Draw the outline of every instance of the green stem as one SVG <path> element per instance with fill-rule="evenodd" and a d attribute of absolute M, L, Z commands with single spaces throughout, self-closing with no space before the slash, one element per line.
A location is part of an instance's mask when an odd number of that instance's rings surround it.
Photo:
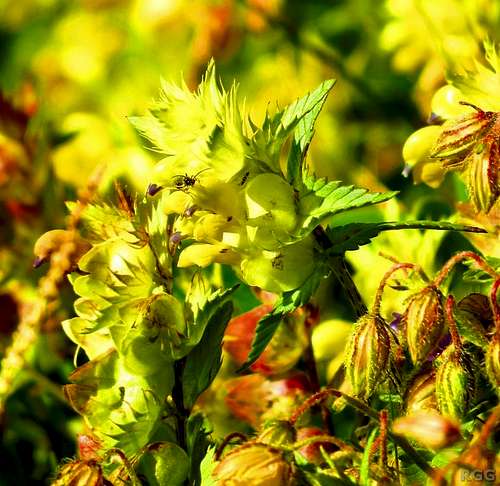
<path fill-rule="evenodd" d="M 185 408 L 183 394 L 183 373 L 186 362 L 186 358 L 182 358 L 174 363 L 174 371 L 175 379 L 172 391 L 172 397 L 176 410 L 176 419 L 177 423 L 176 432 L 178 445 L 187 451 L 186 424 L 190 411 Z"/>
<path fill-rule="evenodd" d="M 343 256 L 331 256 L 327 258 L 327 263 L 332 272 L 338 280 L 343 288 L 358 318 L 366 314 L 368 310 L 347 268 L 345 257 Z M 323 250 L 327 250 L 331 248 L 333 244 L 322 226 L 318 225 L 313 231 L 313 235 L 317 243 Z"/>

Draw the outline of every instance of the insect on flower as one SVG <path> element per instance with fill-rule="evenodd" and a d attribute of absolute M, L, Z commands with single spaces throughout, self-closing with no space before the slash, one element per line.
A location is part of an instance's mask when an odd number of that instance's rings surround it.
<path fill-rule="evenodd" d="M 206 171 L 210 168 L 205 168 L 200 171 L 194 175 L 192 177 L 186 173 L 183 175 L 178 175 L 174 176 L 174 183 L 175 189 L 183 191 L 187 191 L 196 184 L 199 180 L 199 175 Z"/>

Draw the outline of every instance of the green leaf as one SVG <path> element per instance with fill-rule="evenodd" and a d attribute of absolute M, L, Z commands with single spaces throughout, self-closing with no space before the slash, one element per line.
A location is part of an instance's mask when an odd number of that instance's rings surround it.
<path fill-rule="evenodd" d="M 267 114 L 263 123 L 262 128 L 256 130 L 252 139 L 253 158 L 264 161 L 273 171 L 280 172 L 279 161 L 279 157 L 284 143 L 291 133 L 294 128 L 310 113 L 312 113 L 307 122 L 304 122 L 304 127 L 297 135 L 298 139 L 304 137 L 304 147 L 308 144 L 307 137 L 312 137 L 312 128 L 328 94 L 335 82 L 334 80 L 327 80 L 322 83 L 314 90 L 291 104 L 282 111 L 272 115 Z M 291 161 L 292 172 L 297 172 L 293 166 L 294 162 Z M 311 134 L 307 134 L 310 130 Z"/>
<path fill-rule="evenodd" d="M 239 368 L 239 372 L 246 370 L 257 360 L 271 340 L 285 315 L 292 312 L 300 306 L 305 305 L 310 299 L 318 287 L 323 274 L 322 270 L 317 270 L 300 288 L 283 293 L 276 303 L 271 313 L 259 320 L 249 354 L 244 364 Z"/>
<path fill-rule="evenodd" d="M 486 232 L 480 228 L 446 222 L 426 221 L 411 221 L 409 222 L 390 222 L 368 223 L 353 223 L 341 226 L 334 226 L 326 228 L 326 232 L 332 244 L 331 248 L 327 251 L 331 255 L 342 255 L 347 251 L 357 250 L 359 247 L 367 244 L 380 233 L 384 231 L 406 229 L 423 229 L 448 230 L 482 233 Z"/>
<path fill-rule="evenodd" d="M 184 401 L 185 405 L 188 409 L 192 408 L 199 395 L 210 385 L 216 376 L 222 363 L 221 357 L 222 351 L 222 341 L 226 327 L 232 315 L 233 306 L 231 301 L 226 301 L 211 314 L 202 338 L 187 356 L 187 360 L 184 368 L 182 381 Z"/>
<path fill-rule="evenodd" d="M 335 84 L 335 80 L 327 80 L 314 91 L 297 102 L 297 105 L 307 106 L 312 105 L 312 109 L 305 115 L 301 118 L 295 129 L 287 164 L 287 178 L 290 183 L 295 186 L 301 175 L 303 163 L 310 143 L 314 134 L 314 125 L 318 116 L 322 109 L 329 92 Z M 295 110 L 299 107 L 292 104 L 287 110 Z"/>
<path fill-rule="evenodd" d="M 199 469 L 202 463 L 207 454 L 207 451 L 210 444 L 208 437 L 208 433 L 206 429 L 206 422 L 204 416 L 198 412 L 189 416 L 186 426 L 187 448 L 188 455 L 191 459 L 191 463 L 189 477 L 189 484 L 194 484 L 194 486 L 200 486 L 206 477 L 202 475 L 207 473 L 206 468 L 204 473 Z"/>
<path fill-rule="evenodd" d="M 205 456 L 202 461 L 200 465 L 201 481 L 201 486 L 217 486 L 217 481 L 213 477 L 213 472 L 217 464 L 215 460 L 215 447 L 208 449 Z"/>
<path fill-rule="evenodd" d="M 360 477 L 359 484 L 362 486 L 369 486 L 370 482 L 370 457 L 372 446 L 375 440 L 378 433 L 378 427 L 372 430 L 365 446 L 360 469 Z"/>
<path fill-rule="evenodd" d="M 339 181 L 329 182 L 325 179 L 317 179 L 312 176 L 307 176 L 304 181 L 305 189 L 301 191 L 299 202 L 299 208 L 302 215 L 302 221 L 299 226 L 299 236 L 303 236 L 309 233 L 326 219 L 336 214 L 353 209 L 376 204 L 386 201 L 394 197 L 398 193 L 395 191 L 380 193 L 372 193 L 363 188 L 357 188 L 353 186 L 341 186 Z"/>

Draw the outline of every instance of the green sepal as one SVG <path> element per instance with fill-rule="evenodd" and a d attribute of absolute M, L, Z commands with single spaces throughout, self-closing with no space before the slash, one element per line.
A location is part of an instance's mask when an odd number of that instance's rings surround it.
<path fill-rule="evenodd" d="M 187 478 L 189 470 L 189 458 L 185 451 L 175 443 L 169 442 L 157 442 L 148 445 L 147 451 L 141 458 L 139 467 L 139 471 L 145 478 L 149 486 L 161 486 L 165 485 L 174 486 L 182 486 Z"/>
<path fill-rule="evenodd" d="M 244 364 L 239 368 L 238 373 L 247 369 L 257 360 L 271 340 L 285 315 L 292 312 L 299 307 L 306 304 L 315 292 L 318 287 L 321 279 L 325 274 L 320 267 L 306 280 L 302 286 L 294 290 L 283 293 L 276 303 L 272 311 L 258 322 L 254 337 L 248 357 Z"/>

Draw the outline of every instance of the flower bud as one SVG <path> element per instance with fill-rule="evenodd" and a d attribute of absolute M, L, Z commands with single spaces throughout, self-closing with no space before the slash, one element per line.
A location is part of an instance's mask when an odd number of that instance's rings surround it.
<path fill-rule="evenodd" d="M 149 484 L 156 485 L 182 486 L 188 476 L 190 464 L 189 457 L 183 449 L 174 443 L 166 442 L 156 442 L 148 446 L 146 454 L 142 457 L 140 467 Z"/>
<path fill-rule="evenodd" d="M 435 394 L 435 372 L 433 371 L 416 376 L 407 389 L 405 399 L 407 414 L 413 414 L 423 411 L 437 411 L 437 404 Z"/>
<path fill-rule="evenodd" d="M 294 443 L 296 439 L 296 431 L 289 421 L 285 420 L 277 420 L 272 422 L 264 428 L 257 438 L 257 442 L 277 447 L 285 445 L 290 445 Z"/>
<path fill-rule="evenodd" d="M 300 448 L 298 451 L 309 463 L 313 463 L 318 465 L 324 462 L 324 460 L 321 451 L 322 447 L 327 453 L 333 451 L 335 447 L 331 442 L 322 442 L 320 438 L 318 441 L 311 443 Z M 328 433 L 317 427 L 303 427 L 297 430 L 297 441 L 298 443 L 316 436 L 324 436 Z"/>
<path fill-rule="evenodd" d="M 385 321 L 378 315 L 366 314 L 360 318 L 356 324 L 347 347 L 345 360 L 346 374 L 352 385 L 353 393 L 366 399 L 370 397 L 385 377 L 389 357 L 390 345 L 390 338 Z"/>
<path fill-rule="evenodd" d="M 470 360 L 464 353 L 456 349 L 454 345 L 450 345 L 441 356 L 436 375 L 436 395 L 439 411 L 444 415 L 459 420 L 466 414 L 472 401 L 474 393 L 474 377 Z"/>
<path fill-rule="evenodd" d="M 295 483 L 293 477 L 292 468 L 290 464 L 286 462 L 280 450 L 259 443 L 247 443 L 233 450 L 225 456 L 213 471 L 213 475 L 219 486 L 236 486 L 240 485 L 251 486 L 289 486 Z"/>
<path fill-rule="evenodd" d="M 488 131 L 496 120 L 497 114 L 493 112 L 485 112 L 476 108 L 472 113 L 463 116 L 457 119 L 453 119 L 448 121 L 443 125 L 443 129 L 437 141 L 432 150 L 431 156 L 441 160 L 444 166 L 450 167 L 459 164 L 468 156 L 478 140 Z"/>
<path fill-rule="evenodd" d="M 69 485 L 74 486 L 105 486 L 111 484 L 104 477 L 100 465 L 94 460 L 85 461 L 79 460 L 75 460 L 64 465 L 60 468 L 56 477 L 50 486 L 65 486 Z"/>
<path fill-rule="evenodd" d="M 417 366 L 421 365 L 435 348 L 443 334 L 445 324 L 444 313 L 443 296 L 436 286 L 432 285 L 426 287 L 412 297 L 405 312 L 403 317 L 406 330 L 406 337 L 409 350 L 412 361 Z"/>
<path fill-rule="evenodd" d="M 500 338 L 497 334 L 492 340 L 488 346 L 486 351 L 485 358 L 486 372 L 489 379 L 495 390 L 500 390 Z"/>
<path fill-rule="evenodd" d="M 461 438 L 459 426 L 456 422 L 435 412 L 430 411 L 426 412 L 422 411 L 408 416 L 397 418 L 394 422 L 392 429 L 394 433 L 413 439 L 425 447 L 432 449 L 440 449 L 448 446 L 456 442 Z"/>

